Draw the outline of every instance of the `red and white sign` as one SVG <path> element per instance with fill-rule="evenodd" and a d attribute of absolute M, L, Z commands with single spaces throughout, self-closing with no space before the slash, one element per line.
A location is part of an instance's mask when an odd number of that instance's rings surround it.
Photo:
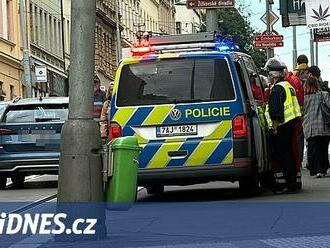
<path fill-rule="evenodd" d="M 257 48 L 268 48 L 283 47 L 284 45 L 284 43 L 282 42 L 257 42 L 253 45 Z"/>
<path fill-rule="evenodd" d="M 284 45 L 283 41 L 284 39 L 283 35 L 258 35 L 254 37 L 254 46 L 257 48 L 270 48 L 279 47 L 283 47 Z"/>

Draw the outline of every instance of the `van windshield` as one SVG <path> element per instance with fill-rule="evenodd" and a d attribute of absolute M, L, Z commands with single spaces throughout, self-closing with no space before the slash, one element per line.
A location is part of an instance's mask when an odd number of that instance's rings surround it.
<path fill-rule="evenodd" d="M 231 100 L 235 98 L 235 94 L 231 77 L 227 62 L 223 59 L 169 59 L 160 61 L 142 62 L 123 66 L 120 78 L 117 101 L 117 106 L 125 106 L 148 105 L 178 103 L 208 101 L 216 101 Z"/>

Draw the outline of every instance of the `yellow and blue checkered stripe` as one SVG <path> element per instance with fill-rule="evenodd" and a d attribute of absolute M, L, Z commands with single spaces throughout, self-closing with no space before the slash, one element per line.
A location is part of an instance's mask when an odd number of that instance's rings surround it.
<path fill-rule="evenodd" d="M 221 121 L 219 124 L 217 129 L 210 135 L 204 138 L 193 138 L 173 140 L 163 140 L 151 141 L 143 146 L 143 149 L 140 155 L 140 169 L 156 169 L 174 167 L 183 166 L 188 167 L 209 165 L 230 164 L 233 162 L 233 147 L 231 121 Z M 172 159 L 167 153 L 171 151 L 183 151 L 187 152 L 187 156 L 179 159 Z"/>
<path fill-rule="evenodd" d="M 231 164 L 233 159 L 232 128 L 231 120 L 225 120 L 218 122 L 218 126 L 211 135 L 203 138 L 186 138 L 170 139 L 154 140 L 148 141 L 135 134 L 131 126 L 151 126 L 163 124 L 167 118 L 174 105 L 163 106 L 145 107 L 137 107 L 121 108 L 114 116 L 113 120 L 123 127 L 123 136 L 133 135 L 137 137 L 141 146 L 143 147 L 140 157 L 139 165 L 141 169 L 155 169 L 160 168 L 184 166 L 188 167 L 197 166 L 221 164 Z M 185 158 L 175 159 L 171 158 L 167 153 L 171 151 L 184 151 L 188 154 Z"/>

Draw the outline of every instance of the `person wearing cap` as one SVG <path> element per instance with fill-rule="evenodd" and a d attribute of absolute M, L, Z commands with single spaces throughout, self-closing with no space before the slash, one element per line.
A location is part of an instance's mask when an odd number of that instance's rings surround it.
<path fill-rule="evenodd" d="M 295 90 L 285 79 L 284 67 L 281 62 L 274 58 L 272 58 L 267 61 L 266 66 L 270 83 L 273 86 L 270 91 L 269 100 L 267 105 L 265 114 L 268 126 L 273 133 L 273 137 L 272 139 L 274 150 L 285 179 L 284 188 L 276 190 L 276 193 L 297 193 L 297 186 L 296 179 L 297 173 L 291 141 L 293 136 L 294 124 L 297 118 L 301 117 L 301 110 L 297 98 Z"/>
<path fill-rule="evenodd" d="M 100 88 L 101 84 L 100 80 L 96 75 L 94 78 L 94 103 L 97 102 L 101 102 L 103 104 L 106 100 L 106 93 Z"/>

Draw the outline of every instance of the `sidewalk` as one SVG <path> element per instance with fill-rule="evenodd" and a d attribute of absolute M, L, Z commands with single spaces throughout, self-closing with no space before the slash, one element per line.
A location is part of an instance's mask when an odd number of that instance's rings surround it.
<path fill-rule="evenodd" d="M 204 247 L 239 248 L 277 248 L 296 247 L 303 248 L 330 247 L 330 218 L 329 211 L 330 203 L 229 203 L 210 202 L 206 203 L 158 203 L 138 204 L 128 212 L 108 212 L 107 230 L 108 234 L 107 239 L 93 242 L 67 243 L 54 243 L 51 236 L 46 244 L 38 241 L 37 237 L 28 241 L 24 240 L 11 248 L 60 247 L 77 247 L 81 248 L 94 247 L 109 247 L 113 248 L 136 247 L 165 248 L 200 248 Z"/>

